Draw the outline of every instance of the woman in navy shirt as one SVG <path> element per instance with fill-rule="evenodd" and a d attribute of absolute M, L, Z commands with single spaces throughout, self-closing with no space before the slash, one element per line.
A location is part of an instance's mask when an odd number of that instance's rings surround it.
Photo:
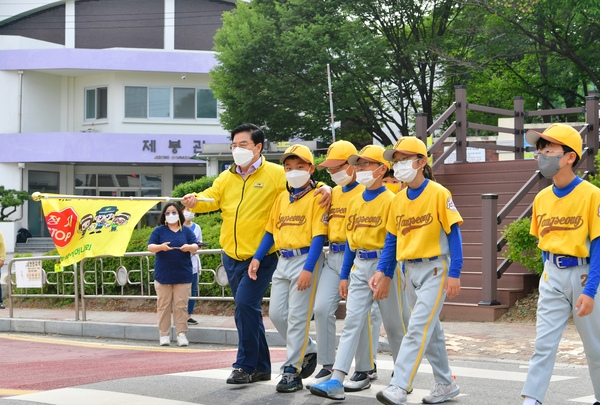
<path fill-rule="evenodd" d="M 183 226 L 185 219 L 182 211 L 173 201 L 165 204 L 158 221 L 159 225 L 154 229 L 149 238 L 148 251 L 156 253 L 154 268 L 154 283 L 157 296 L 157 305 L 158 325 L 161 346 L 168 346 L 170 342 L 171 316 L 171 306 L 173 310 L 173 317 L 176 329 L 178 346 L 187 346 L 189 342 L 186 337 L 187 329 L 187 305 L 191 290 L 191 285 L 193 277 L 191 255 L 197 251 L 198 247 L 194 233 L 187 227 Z"/>

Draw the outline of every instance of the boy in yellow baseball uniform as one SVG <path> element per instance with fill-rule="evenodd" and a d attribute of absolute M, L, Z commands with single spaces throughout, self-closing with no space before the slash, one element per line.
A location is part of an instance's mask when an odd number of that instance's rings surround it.
<path fill-rule="evenodd" d="M 366 187 L 364 192 L 352 198 L 348 204 L 345 223 L 346 231 L 346 245 L 340 279 L 340 296 L 347 297 L 345 322 L 334 364 L 331 379 L 312 386 L 310 390 L 312 394 L 336 400 L 345 399 L 343 380 L 348 373 L 362 333 L 374 300 L 373 293 L 369 286 L 369 281 L 376 269 L 384 244 L 386 232 L 386 222 L 394 194 L 382 185 L 383 176 L 389 168 L 389 163 L 384 158 L 384 147 L 369 145 L 362 149 L 358 155 L 351 156 L 347 161 L 357 168 L 357 181 Z M 383 321 L 394 360 L 401 344 L 404 331 L 401 306 L 399 296 L 399 275 L 392 281 L 389 293 L 389 298 L 377 301 Z M 391 264 L 394 268 L 396 263 Z"/>
<path fill-rule="evenodd" d="M 306 386 L 307 388 L 330 379 L 335 358 L 336 340 L 336 322 L 335 313 L 341 300 L 346 298 L 339 294 L 340 276 L 346 244 L 346 212 L 350 200 L 364 191 L 365 187 L 356 181 L 356 168 L 347 162 L 350 157 L 358 154 L 356 147 L 348 141 L 341 140 L 331 144 L 327 152 L 326 159 L 316 169 L 326 169 L 337 186 L 332 190 L 332 203 L 329 210 L 329 228 L 328 232 L 329 250 L 319 280 L 319 287 L 317 291 L 314 309 L 314 316 L 318 346 L 318 361 L 324 366 Z M 349 381 L 345 385 L 345 391 L 359 391 L 370 387 L 370 381 L 377 378 L 375 359 L 382 320 L 378 306 L 374 305 L 365 328 L 371 328 L 372 332 L 362 333 L 357 351 L 355 368 L 365 372 L 355 372 Z"/>
<path fill-rule="evenodd" d="M 543 251 L 544 271 L 540 280 L 536 330 L 537 334 L 526 380 L 522 392 L 525 405 L 535 405 L 543 402 L 552 374 L 559 343 L 571 313 L 583 344 L 596 400 L 595 405 L 600 405 L 600 309 L 593 306 L 600 279 L 600 189 L 575 175 L 572 168 L 581 159 L 582 141 L 580 134 L 571 126 L 563 124 L 553 124 L 542 133 L 530 130 L 526 136 L 527 142 L 536 146 L 538 167 L 542 175 L 553 180 L 553 185 L 541 190 L 534 200 L 530 233 L 539 239 L 538 247 Z"/>
<path fill-rule="evenodd" d="M 277 392 L 294 392 L 303 388 L 302 379 L 311 375 L 316 365 L 316 344 L 309 336 L 309 325 L 312 314 L 319 275 L 323 262 L 323 246 L 328 230 L 328 210 L 320 206 L 318 199 L 312 194 L 316 185 L 311 176 L 315 169 L 313 155 L 305 145 L 293 145 L 287 149 L 280 159 L 284 166 L 288 190 L 280 194 L 273 205 L 266 227 L 266 233 L 248 269 L 249 277 L 255 280 L 261 259 L 267 254 L 274 244 L 279 250 L 280 256 L 272 281 L 271 295 L 269 311 L 270 317 L 281 336 L 286 340 L 287 357 L 281 368 L 282 377 L 276 388 Z M 312 367 L 307 367 L 306 362 L 313 362 Z"/>
<path fill-rule="evenodd" d="M 439 317 L 446 295 L 452 298 L 460 292 L 460 273 L 463 261 L 460 228 L 462 218 L 453 203 L 451 193 L 445 188 L 434 181 L 432 170 L 427 161 L 427 149 L 424 143 L 416 137 L 402 137 L 393 148 L 385 151 L 385 159 L 394 162 L 394 174 L 397 179 L 406 183 L 408 187 L 397 194 L 392 203 L 387 223 L 387 234 L 383 254 L 370 283 L 375 299 L 386 298 L 396 266 L 389 266 L 397 260 L 404 262 L 407 293 L 412 310 L 409 324 L 394 366 L 394 375 L 390 384 L 386 389 L 377 393 L 377 400 L 388 405 L 405 405 L 423 355 L 427 356 L 433 372 L 435 385 L 429 394 L 422 399 L 422 403 L 440 403 L 458 395 L 460 391 L 452 377 L 445 345 L 445 338 Z"/>

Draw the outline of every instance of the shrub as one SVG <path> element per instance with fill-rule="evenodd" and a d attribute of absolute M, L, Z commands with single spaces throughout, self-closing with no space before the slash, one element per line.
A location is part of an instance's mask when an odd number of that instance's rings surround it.
<path fill-rule="evenodd" d="M 537 238 L 529 233 L 531 222 L 531 218 L 525 218 L 516 220 L 504 228 L 503 234 L 506 238 L 508 247 L 503 254 L 503 256 L 513 262 L 517 262 L 539 275 L 543 273 L 543 264 L 541 251 L 537 246 Z"/>
<path fill-rule="evenodd" d="M 590 183 L 594 184 L 595 186 L 600 188 L 600 174 L 595 174 L 597 175 L 591 175 L 589 179 Z M 600 166 L 600 154 L 599 154 L 595 156 L 595 162 L 596 172 L 598 173 Z"/>
<path fill-rule="evenodd" d="M 324 170 L 315 170 L 312 176 L 317 182 L 321 182 L 333 187 L 335 186 L 335 183 L 332 181 L 330 176 L 326 169 L 322 169 Z M 322 156 L 316 156 L 315 159 L 315 165 L 317 165 L 321 163 L 325 160 L 326 156 L 320 155 Z"/>

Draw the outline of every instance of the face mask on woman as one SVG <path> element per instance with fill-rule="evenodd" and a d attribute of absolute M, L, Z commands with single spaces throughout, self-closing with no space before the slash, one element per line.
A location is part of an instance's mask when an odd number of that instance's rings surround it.
<path fill-rule="evenodd" d="M 178 222 L 180 220 L 179 215 L 179 214 L 175 212 L 176 213 L 166 213 L 165 215 L 165 219 L 168 224 L 174 224 Z"/>
<path fill-rule="evenodd" d="M 310 173 L 306 171 L 302 170 L 293 170 L 286 172 L 286 179 L 291 188 L 300 188 L 307 184 L 310 179 Z"/>
<path fill-rule="evenodd" d="M 194 218 L 195 214 L 192 212 L 188 211 L 184 211 L 183 213 L 186 220 L 186 221 L 190 221 Z"/>

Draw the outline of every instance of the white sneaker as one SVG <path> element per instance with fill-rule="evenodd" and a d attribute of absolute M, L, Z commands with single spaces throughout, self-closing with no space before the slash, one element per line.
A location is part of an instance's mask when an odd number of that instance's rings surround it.
<path fill-rule="evenodd" d="M 319 371 L 319 372 L 306 386 L 307 389 L 310 389 L 311 387 L 323 382 L 330 380 L 330 379 L 332 375 L 332 371 L 325 368 L 324 368 Z"/>
<path fill-rule="evenodd" d="M 344 390 L 347 392 L 355 392 L 367 389 L 371 387 L 371 380 L 367 373 L 368 372 L 355 372 L 352 376 L 349 381 L 344 381 Z"/>
<path fill-rule="evenodd" d="M 170 337 L 168 336 L 161 336 L 160 339 L 160 346 L 169 346 L 170 344 Z"/>
<path fill-rule="evenodd" d="M 177 345 L 180 346 L 188 346 L 189 342 L 186 337 L 187 336 L 183 333 L 180 333 L 177 337 Z"/>
<path fill-rule="evenodd" d="M 422 403 L 431 404 L 443 403 L 448 399 L 456 397 L 460 393 L 460 389 L 458 385 L 457 386 L 454 380 L 450 384 L 446 385 L 442 383 L 436 383 L 434 387 L 429 394 L 422 399 Z"/>
<path fill-rule="evenodd" d="M 382 403 L 388 405 L 407 405 L 407 394 L 405 390 L 393 385 L 389 385 L 385 390 L 379 391 L 376 395 L 377 400 Z"/>

